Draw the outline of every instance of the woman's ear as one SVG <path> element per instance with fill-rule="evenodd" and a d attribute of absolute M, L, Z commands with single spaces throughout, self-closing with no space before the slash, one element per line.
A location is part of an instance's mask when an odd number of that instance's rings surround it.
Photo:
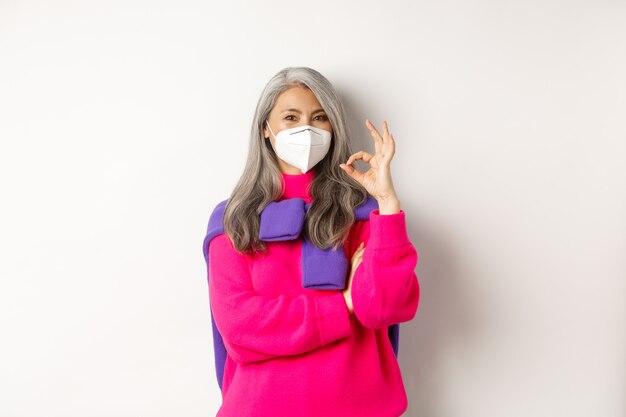
<path fill-rule="evenodd" d="M 269 133 L 269 131 L 267 127 L 267 119 L 266 122 L 265 121 L 263 130 L 264 134 L 264 137 L 265 139 L 269 139 L 270 138 Z"/>

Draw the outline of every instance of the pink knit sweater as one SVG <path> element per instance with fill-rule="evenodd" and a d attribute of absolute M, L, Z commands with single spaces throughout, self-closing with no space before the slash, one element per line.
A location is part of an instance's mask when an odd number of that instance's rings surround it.
<path fill-rule="evenodd" d="M 303 288 L 301 277 L 301 240 L 266 242 L 268 253 L 252 255 L 238 253 L 226 234 L 217 235 L 210 243 L 209 295 L 214 318 L 227 350 L 222 391 L 222 404 L 216 417 L 398 417 L 408 408 L 408 402 L 400 369 L 387 333 L 388 326 L 413 319 L 418 307 L 420 288 L 415 271 L 418 255 L 407 234 L 404 211 L 394 214 L 380 215 L 379 210 L 373 210 L 368 220 L 354 222 L 344 248 L 348 261 L 362 240 L 366 244 L 362 261 L 353 278 L 352 291 L 354 314 L 350 314 L 340 290 L 318 290 Z M 314 169 L 304 174 L 282 174 L 286 185 L 280 200 L 297 197 L 312 201 L 307 187 L 315 176 Z"/>

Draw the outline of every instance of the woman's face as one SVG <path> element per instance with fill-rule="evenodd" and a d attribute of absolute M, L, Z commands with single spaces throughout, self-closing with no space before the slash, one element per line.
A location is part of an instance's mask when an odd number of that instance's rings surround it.
<path fill-rule="evenodd" d="M 322 108 L 314 93 L 308 88 L 300 86 L 294 86 L 279 95 L 274 106 L 269 115 L 268 120 L 273 133 L 276 135 L 282 130 L 305 125 L 309 125 L 333 132 L 331 124 L 326 113 Z M 281 171 L 291 174 L 297 174 L 301 173 L 299 169 L 277 158 Z M 275 152 L 275 139 L 266 125 L 264 126 L 264 137 L 270 140 L 272 146 Z"/>

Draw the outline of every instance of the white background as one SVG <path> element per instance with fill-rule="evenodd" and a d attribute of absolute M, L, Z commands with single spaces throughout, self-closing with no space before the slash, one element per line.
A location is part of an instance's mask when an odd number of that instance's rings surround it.
<path fill-rule="evenodd" d="M 305 65 L 321 71 L 342 92 L 355 130 L 354 149 L 374 150 L 363 121 L 369 117 L 379 128 L 386 119 L 398 145 L 391 171 L 419 257 L 417 270 L 423 291 L 416 319 L 401 326 L 400 362 L 410 403 L 406 416 L 443 417 L 592 416 L 621 417 L 626 414 L 625 280 L 626 276 L 626 1 L 317 1 L 313 2 L 91 1 L 0 1 L 0 341 L 0 416 L 5 417 L 214 416 L 221 401 L 214 370 L 206 272 L 201 247 L 210 210 L 228 195 L 243 169 L 254 108 L 264 84 L 282 67 Z"/>

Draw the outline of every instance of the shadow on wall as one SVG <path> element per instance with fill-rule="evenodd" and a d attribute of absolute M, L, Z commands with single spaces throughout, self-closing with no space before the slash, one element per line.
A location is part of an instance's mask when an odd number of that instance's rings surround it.
<path fill-rule="evenodd" d="M 416 316 L 412 321 L 401 324 L 400 331 L 399 361 L 408 398 L 409 406 L 403 417 L 440 417 L 446 409 L 445 404 L 449 399 L 445 398 L 446 384 L 444 367 L 452 366 L 464 359 L 452 357 L 465 347 L 480 339 L 480 325 L 486 323 L 487 317 L 479 317 L 481 313 L 473 303 L 471 294 L 482 290 L 468 287 L 477 284 L 468 272 L 457 267 L 459 255 L 452 242 L 445 240 L 446 232 L 430 228 L 431 224 L 426 216 L 420 215 L 417 207 L 412 205 L 406 190 L 399 191 L 403 209 L 407 214 L 407 227 L 409 235 L 419 254 L 416 273 L 420 282 L 420 301 Z M 349 128 L 352 134 L 351 143 L 353 152 L 364 150 L 373 154 L 375 150 L 371 137 L 364 126 L 365 117 L 373 117 L 365 114 L 364 108 L 352 100 L 349 94 L 340 94 L 346 108 Z M 354 163 L 360 171 L 366 171 L 371 166 L 361 160 Z M 400 170 L 392 163 L 392 175 Z"/>
<path fill-rule="evenodd" d="M 472 304 L 471 294 L 475 294 L 477 290 L 467 287 L 472 284 L 466 273 L 457 267 L 454 244 L 443 239 L 444 234 L 428 228 L 429 223 L 427 218 L 420 216 L 416 208 L 411 206 L 404 208 L 407 213 L 407 226 L 409 235 L 419 254 L 416 272 L 421 285 L 420 302 L 416 316 L 413 320 L 401 325 L 400 335 L 399 359 L 409 403 L 408 411 L 402 416 L 409 417 L 419 416 L 430 417 L 442 416 L 446 408 L 445 403 L 450 400 L 444 397 L 446 384 L 444 367 L 451 366 L 462 361 L 463 357 L 453 358 L 463 347 L 480 338 L 480 326 L 483 321 L 478 310 Z M 409 202 L 405 198 L 404 205 Z"/>

